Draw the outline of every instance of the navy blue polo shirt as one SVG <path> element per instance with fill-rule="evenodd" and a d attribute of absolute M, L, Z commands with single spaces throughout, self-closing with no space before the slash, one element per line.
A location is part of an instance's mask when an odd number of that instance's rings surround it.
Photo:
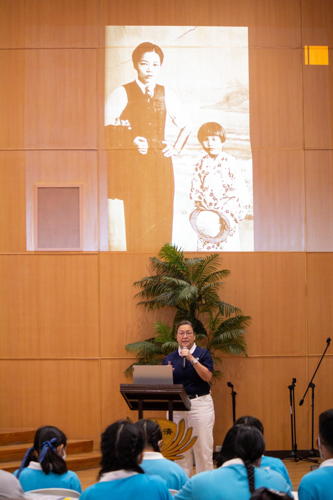
<path fill-rule="evenodd" d="M 185 369 L 183 366 L 183 359 L 179 354 L 177 350 L 167 355 L 163 361 L 163 365 L 167 365 L 170 360 L 174 369 L 173 372 L 173 380 L 174 384 L 181 384 L 184 386 L 185 390 L 188 395 L 202 394 L 209 393 L 210 389 L 210 384 L 202 379 L 197 373 L 190 361 L 186 359 Z M 197 360 L 211 372 L 213 372 L 213 361 L 210 352 L 203 348 L 197 346 L 192 354 Z"/>

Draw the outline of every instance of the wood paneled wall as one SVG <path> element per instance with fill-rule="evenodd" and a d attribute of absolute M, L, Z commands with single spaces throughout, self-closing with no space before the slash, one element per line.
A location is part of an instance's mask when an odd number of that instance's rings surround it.
<path fill-rule="evenodd" d="M 106 248 L 106 151 L 104 145 L 104 31 L 106 25 L 248 26 L 249 30 L 250 125 L 253 160 L 255 253 L 222 253 L 223 267 L 232 270 L 222 293 L 223 299 L 241 308 L 253 318 L 247 336 L 249 358 L 226 357 L 223 362 L 224 378 L 212 388 L 216 407 L 215 441 L 218 446 L 232 422 L 231 395 L 226 383 L 231 380 L 237 393 L 237 416 L 252 414 L 264 421 L 267 449 L 291 449 L 288 384 L 296 377 L 296 401 L 300 400 L 331 333 L 333 265 L 333 211 L 332 194 L 333 100 L 332 96 L 333 32 L 333 6 L 330 0 L 154 0 L 0 0 L 0 273 L 0 367 L 0 428 L 36 427 L 45 424 L 59 425 L 71 438 L 93 437 L 97 448 L 101 430 L 113 420 L 131 415 L 120 395 L 119 384 L 126 381 L 123 372 L 132 360 L 123 345 L 150 336 L 156 319 L 171 320 L 170 311 L 147 315 L 135 306 L 133 282 L 149 273 L 148 261 L 160 248 L 141 254 L 103 252 Z M 93 236 L 88 253 L 35 253 L 27 251 L 28 184 L 36 181 L 36 171 L 45 180 L 59 180 L 59 175 L 75 182 L 82 174 L 90 185 L 89 214 L 85 220 Z M 333 406 L 333 354 L 329 352 L 316 377 L 316 427 L 318 413 Z M 310 449 L 310 397 L 296 410 L 298 449 Z M 304 65 L 304 45 L 329 46 L 329 66 Z"/>

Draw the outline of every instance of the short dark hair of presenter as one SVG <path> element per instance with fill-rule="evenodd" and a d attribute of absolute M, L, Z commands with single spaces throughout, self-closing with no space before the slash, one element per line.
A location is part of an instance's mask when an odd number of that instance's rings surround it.
<path fill-rule="evenodd" d="M 176 339 L 180 347 L 183 348 L 191 349 L 194 343 L 195 339 L 195 334 L 192 323 L 190 321 L 184 320 L 177 325 L 176 330 Z"/>
<path fill-rule="evenodd" d="M 140 473 L 144 473 L 139 464 L 142 459 L 142 454 L 144 446 L 144 439 L 141 430 L 133 423 L 127 420 L 118 420 L 106 428 L 101 437 L 101 450 L 102 456 L 100 464 L 101 468 L 98 477 L 100 478 L 105 473 L 123 469 Z"/>
<path fill-rule="evenodd" d="M 155 52 L 159 57 L 161 66 L 162 66 L 164 58 L 164 54 L 161 48 L 157 45 L 150 42 L 145 42 L 140 44 L 134 49 L 134 50 L 132 54 L 132 59 L 134 68 L 136 68 L 137 64 L 145 53 L 150 52 Z"/>
<path fill-rule="evenodd" d="M 320 414 L 319 419 L 319 430 L 318 443 L 317 443 L 319 447 L 324 446 L 331 457 L 325 457 L 325 459 L 329 458 L 333 458 L 333 409 L 329 409 Z"/>

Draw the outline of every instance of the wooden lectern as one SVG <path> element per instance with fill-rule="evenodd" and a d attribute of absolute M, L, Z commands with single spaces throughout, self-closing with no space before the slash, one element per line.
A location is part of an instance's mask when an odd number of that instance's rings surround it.
<path fill-rule="evenodd" d="M 120 391 L 131 410 L 138 410 L 138 418 L 143 419 L 143 410 L 158 411 L 169 411 L 169 420 L 173 421 L 173 411 L 189 411 L 191 408 L 191 403 L 182 384 L 169 385 L 155 384 L 150 385 L 134 384 L 120 384 Z"/>

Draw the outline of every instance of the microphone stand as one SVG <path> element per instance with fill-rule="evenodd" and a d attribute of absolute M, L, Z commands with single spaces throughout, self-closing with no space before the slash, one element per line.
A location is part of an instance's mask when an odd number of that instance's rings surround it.
<path fill-rule="evenodd" d="M 313 384 L 313 380 L 325 355 L 328 348 L 330 346 L 331 338 L 327 338 L 326 342 L 327 344 L 325 349 L 320 360 L 312 377 L 305 392 L 303 397 L 299 403 L 300 406 L 302 406 L 304 402 L 305 397 L 310 387 L 312 391 L 312 414 L 311 418 L 312 420 L 311 427 L 312 425 L 311 439 L 312 447 L 310 451 L 309 452 L 308 456 L 312 456 L 316 457 L 318 456 L 314 448 L 314 394 L 315 384 Z"/>
<path fill-rule="evenodd" d="M 304 460 L 313 461 L 313 460 L 303 457 L 297 454 L 297 450 L 296 427 L 296 422 L 295 399 L 295 390 L 296 378 L 292 378 L 292 384 L 288 386 L 290 398 L 290 408 L 291 426 L 291 430 L 292 450 L 288 456 L 283 459 L 293 459 L 296 463 L 300 460 Z"/>
<path fill-rule="evenodd" d="M 237 393 L 234 391 L 234 387 L 232 383 L 230 382 L 228 382 L 227 385 L 232 389 L 231 393 L 232 399 L 232 403 L 233 419 L 233 423 L 235 423 L 236 417 L 236 397 Z"/>

